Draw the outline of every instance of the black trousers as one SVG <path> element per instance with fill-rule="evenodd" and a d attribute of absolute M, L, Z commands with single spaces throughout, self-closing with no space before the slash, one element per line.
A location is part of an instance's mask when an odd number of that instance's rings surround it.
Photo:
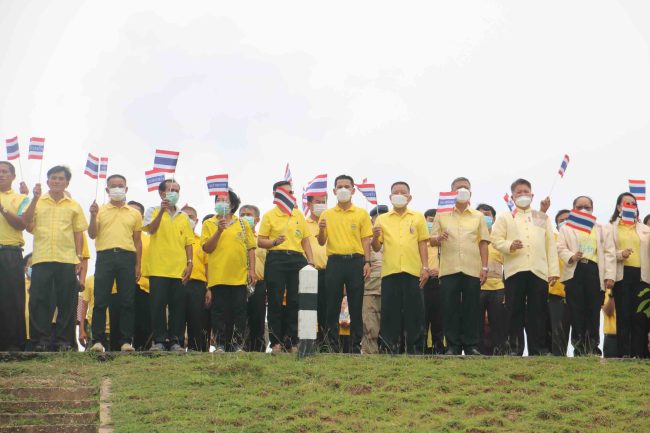
<path fill-rule="evenodd" d="M 423 343 L 428 354 L 440 354 L 444 353 L 443 313 L 440 283 L 438 278 L 430 278 L 427 282 L 422 292 L 423 296 L 424 312 L 424 324 Z M 431 332 L 432 344 L 431 348 L 427 348 L 428 340 L 428 333 Z"/>
<path fill-rule="evenodd" d="M 265 278 L 267 289 L 269 337 L 272 346 L 283 343 L 288 347 L 298 344 L 298 305 L 299 271 L 307 265 L 307 261 L 303 255 L 296 252 L 269 251 L 265 265 Z M 285 288 L 287 293 L 285 308 L 282 304 Z"/>
<path fill-rule="evenodd" d="M 326 328 L 325 333 L 330 346 L 330 350 L 334 352 L 341 352 L 339 333 L 339 318 L 345 288 L 350 316 L 350 336 L 352 353 L 360 353 L 363 333 L 363 321 L 362 317 L 364 284 L 363 270 L 364 264 L 364 259 L 362 255 L 343 256 L 331 255 L 328 259 L 328 264 L 326 272 Z"/>
<path fill-rule="evenodd" d="M 326 278 L 326 269 L 322 270 L 318 270 L 317 304 L 317 324 L 318 322 L 317 341 L 322 344 L 326 342 L 325 335 L 327 331 L 327 301 Z"/>
<path fill-rule="evenodd" d="M 135 305 L 135 274 L 136 254 L 130 251 L 118 250 L 106 250 L 97 252 L 95 272 L 94 301 L 92 328 L 93 343 L 100 342 L 106 346 L 105 330 L 106 326 L 106 311 L 111 303 L 111 291 L 114 283 L 117 283 L 117 302 L 119 310 L 119 323 L 111 322 L 111 336 L 118 336 L 122 340 L 117 344 L 132 343 L 134 329 Z"/>
<path fill-rule="evenodd" d="M 505 289 L 497 290 L 481 290 L 478 319 L 479 341 L 479 349 L 482 354 L 487 355 L 504 355 L 506 352 L 505 344 L 507 331 L 507 316 L 504 302 L 505 298 Z M 484 324 L 486 315 L 487 317 L 489 335 L 486 335 Z"/>
<path fill-rule="evenodd" d="M 530 271 L 523 271 L 515 274 L 505 280 L 505 294 L 509 320 L 509 344 L 511 354 L 518 356 L 524 355 L 524 329 L 525 329 L 529 355 L 533 356 L 547 353 L 548 349 L 545 340 L 547 297 L 548 299 L 548 282 L 538 277 Z"/>
<path fill-rule="evenodd" d="M 110 295 L 110 299 L 108 311 L 110 324 L 110 332 L 107 336 L 109 341 L 109 346 L 111 351 L 117 351 L 121 350 L 121 345 L 123 344 L 124 340 L 121 333 L 120 318 L 120 295 L 117 293 Z"/>
<path fill-rule="evenodd" d="M 443 327 L 448 349 L 460 355 L 463 349 L 467 352 L 472 349 L 478 349 L 479 339 L 479 320 L 480 292 L 480 279 L 461 273 L 447 275 L 440 278 L 442 299 L 444 314 Z"/>
<path fill-rule="evenodd" d="M 266 348 L 265 331 L 266 307 L 266 285 L 263 280 L 257 282 L 255 289 L 252 295 L 248 297 L 247 304 L 248 330 L 247 335 L 246 350 L 250 352 L 265 352 Z"/>
<path fill-rule="evenodd" d="M 25 277 L 23 264 L 22 249 L 18 248 L 5 247 L 0 249 L 0 301 L 0 351 L 18 351 L 24 349 L 26 342 L 25 302 Z"/>
<path fill-rule="evenodd" d="M 578 261 L 573 278 L 565 282 L 566 300 L 570 314 L 572 331 L 571 338 L 575 356 L 596 353 L 599 343 L 600 313 L 604 295 L 601 289 L 598 264 L 588 260 L 586 264 Z"/>
<path fill-rule="evenodd" d="M 152 339 L 151 322 L 151 315 L 150 294 L 137 286 L 135 289 L 135 309 L 134 332 L 134 347 L 138 350 L 148 350 L 151 344 Z"/>
<path fill-rule="evenodd" d="M 76 320 L 76 314 L 78 298 L 78 281 L 76 277 L 74 264 L 51 262 L 42 262 L 32 266 L 32 276 L 30 288 L 29 313 L 30 321 L 30 338 L 33 342 L 35 351 L 45 351 L 49 346 L 52 329 L 52 320 L 54 309 L 58 309 L 55 331 L 54 342 L 57 350 L 68 350 L 72 348 L 71 343 L 74 339 Z"/>
<path fill-rule="evenodd" d="M 548 294 L 548 313 L 551 332 L 551 351 L 554 356 L 566 356 L 571 326 L 571 316 L 565 298 L 552 294 Z"/>
<path fill-rule="evenodd" d="M 151 325 L 153 336 L 153 342 L 157 344 L 164 344 L 168 339 L 171 344 L 176 344 L 183 345 L 184 341 L 185 319 L 185 293 L 181 279 L 151 276 L 149 279 L 150 286 Z"/>
<path fill-rule="evenodd" d="M 381 313 L 380 338 L 383 343 L 384 350 L 391 354 L 398 354 L 401 334 L 405 333 L 406 352 L 410 354 L 420 354 L 424 353 L 423 335 L 424 319 L 423 297 L 419 285 L 419 278 L 407 273 L 390 274 L 382 278 L 381 287 Z"/>
<path fill-rule="evenodd" d="M 185 316 L 187 331 L 187 347 L 189 350 L 207 352 L 209 349 L 210 332 L 209 313 L 205 306 L 206 282 L 192 279 L 188 281 L 185 287 L 185 303 L 186 307 Z"/>
<path fill-rule="evenodd" d="M 603 344 L 603 358 L 618 358 L 617 338 L 616 334 L 605 334 Z"/>
<path fill-rule="evenodd" d="M 630 267 L 625 266 L 623 280 L 616 282 L 613 291 L 615 301 L 616 317 L 616 327 L 618 351 L 619 357 L 643 357 L 646 352 L 647 341 L 646 326 L 647 317 L 642 313 L 637 312 L 638 306 L 644 299 L 648 299 L 648 296 L 642 297 L 638 296 L 641 291 L 650 285 L 641 281 L 641 277 L 640 268 Z"/>
<path fill-rule="evenodd" d="M 217 346 L 230 347 L 243 347 L 245 336 L 247 316 L 247 312 L 246 285 L 235 286 L 223 285 L 217 285 L 210 288 L 212 292 L 212 301 L 210 314 L 211 318 L 212 328 L 215 334 L 216 342 Z"/>

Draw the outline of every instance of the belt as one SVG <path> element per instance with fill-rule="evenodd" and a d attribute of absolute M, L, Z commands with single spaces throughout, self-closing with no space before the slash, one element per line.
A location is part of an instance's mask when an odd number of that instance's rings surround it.
<path fill-rule="evenodd" d="M 302 256 L 302 253 L 296 252 L 298 251 L 288 250 L 272 250 L 268 251 L 269 256 L 270 255 L 298 255 Z"/>
<path fill-rule="evenodd" d="M 345 260 L 351 260 L 357 258 L 362 258 L 365 256 L 362 254 L 354 253 L 356 254 L 333 254 L 328 257 L 331 258 L 337 258 Z"/>
<path fill-rule="evenodd" d="M 585 264 L 589 264 L 598 265 L 594 261 L 587 259 L 584 258 L 579 260 L 579 263 Z"/>
<path fill-rule="evenodd" d="M 108 248 L 110 249 L 106 249 L 99 251 L 97 251 L 98 254 L 105 253 L 131 253 L 135 254 L 135 252 L 119 248 Z"/>
<path fill-rule="evenodd" d="M 23 251 L 23 248 L 19 246 L 11 245 L 0 245 L 0 250 L 19 251 Z"/>

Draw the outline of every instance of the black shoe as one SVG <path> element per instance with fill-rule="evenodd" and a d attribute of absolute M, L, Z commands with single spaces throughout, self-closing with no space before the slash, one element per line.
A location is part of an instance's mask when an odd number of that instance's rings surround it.
<path fill-rule="evenodd" d="M 449 350 L 448 348 L 444 354 L 446 356 L 454 356 L 457 354 L 455 353 L 454 352 L 451 348 Z"/>

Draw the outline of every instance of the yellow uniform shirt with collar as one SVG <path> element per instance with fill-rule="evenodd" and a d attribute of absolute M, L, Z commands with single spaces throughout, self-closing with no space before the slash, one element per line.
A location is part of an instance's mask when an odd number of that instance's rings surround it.
<path fill-rule="evenodd" d="M 142 247 L 141 252 L 141 277 L 138 282 L 138 285 L 144 292 L 149 293 L 149 278 L 144 275 L 148 275 L 147 266 L 147 262 L 146 258 L 148 254 L 151 236 L 147 233 L 143 232 L 141 238 Z"/>
<path fill-rule="evenodd" d="M 619 223 L 617 226 L 617 238 L 618 242 L 617 249 L 619 250 L 632 249 L 632 253 L 628 258 L 624 260 L 624 266 L 641 268 L 640 253 L 640 241 L 635 224 L 623 224 Z"/>
<path fill-rule="evenodd" d="M 428 266 L 430 270 L 437 269 L 438 271 L 440 266 L 439 255 L 439 250 L 437 246 L 431 246 L 429 242 L 427 247 L 428 251 Z"/>
<path fill-rule="evenodd" d="M 327 255 L 337 255 L 364 254 L 362 239 L 372 237 L 372 225 L 370 217 L 367 211 L 354 205 L 347 209 L 342 209 L 338 204 L 335 207 L 328 209 L 321 214 L 320 220 L 325 219 L 326 223 L 327 243 Z"/>
<path fill-rule="evenodd" d="M 65 196 L 58 203 L 48 194 L 44 194 L 36 205 L 32 232 L 34 236 L 34 248 L 32 258 L 33 265 L 44 262 L 54 262 L 74 264 L 79 264 L 75 245 L 74 233 L 84 232 L 88 227 L 87 221 L 79 204 L 75 201 Z"/>
<path fill-rule="evenodd" d="M 193 248 L 193 266 L 191 275 L 190 279 L 207 282 L 206 270 L 207 268 L 207 254 L 203 251 L 201 243 L 201 238 L 194 233 Z"/>
<path fill-rule="evenodd" d="M 150 236 L 150 241 L 145 268 L 147 277 L 155 276 L 181 279 L 187 264 L 186 247 L 191 246 L 194 240 L 194 234 L 187 215 L 179 210 L 173 216 L 166 210 L 162 217 L 157 231 Z M 154 220 L 160 211 L 160 207 L 154 207 L 146 211 L 143 230 L 147 231 L 150 223 Z"/>
<path fill-rule="evenodd" d="M 242 221 L 237 216 L 232 216 L 231 223 L 221 234 L 214 251 L 207 254 L 208 266 L 208 287 L 213 287 L 219 285 L 226 285 L 235 286 L 247 284 L 248 268 L 248 250 L 255 247 L 255 239 L 250 225 Z M 219 219 L 215 216 L 204 222 L 201 237 L 201 245 L 205 244 L 218 230 Z"/>
<path fill-rule="evenodd" d="M 504 288 L 503 271 L 503 255 L 491 244 L 488 245 L 488 273 L 486 281 L 481 287 L 481 290 L 499 290 Z"/>
<path fill-rule="evenodd" d="M 134 233 L 142 231 L 142 217 L 137 210 L 127 205 L 118 206 L 108 203 L 100 207 L 97 216 L 97 235 L 95 241 L 95 246 L 97 251 L 102 251 L 117 248 L 128 251 L 136 252 L 133 237 Z"/>
<path fill-rule="evenodd" d="M 613 315 L 609 316 L 603 312 L 603 333 L 606 335 L 616 335 L 616 313 L 614 309 Z M 608 302 L 610 296 L 606 291 L 603 305 Z"/>
<path fill-rule="evenodd" d="M 323 270 L 326 268 L 328 259 L 327 250 L 326 244 L 325 246 L 321 246 L 318 241 L 317 237 L 320 231 L 319 224 L 318 220 L 314 220 L 311 216 L 306 219 L 307 226 L 310 234 L 310 243 L 312 251 L 314 267 L 319 270 Z"/>
<path fill-rule="evenodd" d="M 88 237 L 86 232 L 83 232 L 82 240 L 83 238 L 82 246 L 82 250 L 81 255 L 83 259 L 90 259 L 90 253 L 89 246 Z"/>
<path fill-rule="evenodd" d="M 382 277 L 400 273 L 406 273 L 419 277 L 422 269 L 422 262 L 419 251 L 419 242 L 429 240 L 429 231 L 423 214 L 406 208 L 402 216 L 393 210 L 379 216 L 376 220 L 375 225 L 381 228 L 381 234 L 379 240 L 383 245 Z"/>
<path fill-rule="evenodd" d="M 255 253 L 256 258 L 255 265 L 255 269 L 256 277 L 258 281 L 263 281 L 264 279 L 265 264 L 267 252 L 267 250 L 263 248 L 256 248 Z M 258 239 L 257 235 L 254 235 L 255 239 L 255 245 L 257 245 L 257 239 Z"/>
<path fill-rule="evenodd" d="M 559 296 L 563 298 L 567 297 L 566 296 L 564 284 L 559 281 L 559 278 L 554 285 L 549 284 L 549 294 Z M 564 264 L 560 258 L 558 261 L 558 268 L 561 275 Z M 558 234 L 554 232 L 554 238 L 557 244 Z"/>
<path fill-rule="evenodd" d="M 87 304 L 87 308 L 86 319 L 90 325 L 92 322 L 94 303 L 94 276 L 90 276 L 86 278 L 85 290 L 82 293 L 82 300 Z M 106 320 L 106 327 L 105 332 L 110 333 L 110 321 L 109 310 L 107 307 Z M 117 294 L 117 287 L 115 281 L 110 294 Z"/>
<path fill-rule="evenodd" d="M 514 218 L 510 212 L 505 212 L 498 215 L 493 227 L 491 238 L 495 248 L 504 255 L 504 271 L 506 279 L 520 272 L 530 271 L 538 277 L 546 281 L 551 277 L 559 277 L 559 259 L 554 235 L 551 220 L 546 214 L 530 209 L 525 210 L 519 209 Z M 524 247 L 511 253 L 510 248 L 514 240 L 520 240 Z"/>
<path fill-rule="evenodd" d="M 440 267 L 440 277 L 461 273 L 469 276 L 479 278 L 482 266 L 479 247 L 481 241 L 490 241 L 490 236 L 484 216 L 481 212 L 468 207 L 461 212 L 455 207 L 452 212 L 440 213 L 435 216 L 432 232 L 432 236 L 438 236 L 447 231 L 449 238 L 441 242 Z"/>
<path fill-rule="evenodd" d="M 12 190 L 4 192 L 0 192 L 0 202 L 3 208 L 19 216 L 21 216 L 29 204 L 30 200 L 27 196 L 18 193 Z M 23 232 L 12 227 L 4 216 L 0 215 L 0 245 L 11 246 L 24 246 Z"/>
<path fill-rule="evenodd" d="M 260 227 L 259 236 L 267 237 L 272 241 L 276 239 L 281 235 L 284 235 L 286 239 L 283 243 L 269 249 L 269 251 L 278 250 L 289 250 L 304 254 L 304 250 L 301 244 L 302 240 L 311 237 L 303 214 L 294 207 L 291 217 L 283 212 L 276 206 L 264 214 Z"/>
<path fill-rule="evenodd" d="M 583 253 L 582 259 L 586 259 L 598 264 L 598 244 L 597 233 L 594 227 L 589 234 L 587 234 L 579 230 L 577 234 L 578 239 L 579 251 Z"/>

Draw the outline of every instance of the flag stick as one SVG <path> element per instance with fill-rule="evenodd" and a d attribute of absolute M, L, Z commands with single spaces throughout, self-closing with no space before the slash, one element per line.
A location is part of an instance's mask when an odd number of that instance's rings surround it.
<path fill-rule="evenodd" d="M 43 156 L 40 160 L 39 173 L 38 179 L 38 183 L 40 183 L 42 174 L 43 158 Z"/>
<path fill-rule="evenodd" d="M 555 177 L 555 179 L 553 183 L 549 193 L 548 196 L 550 197 L 557 183 L 558 177 Z"/>
<path fill-rule="evenodd" d="M 18 162 L 20 174 L 21 183 L 24 182 L 24 179 L 22 165 L 20 157 L 18 157 Z"/>
<path fill-rule="evenodd" d="M 99 180 L 99 176 L 96 181 L 96 187 L 95 198 L 95 202 L 96 202 L 98 195 Z"/>

